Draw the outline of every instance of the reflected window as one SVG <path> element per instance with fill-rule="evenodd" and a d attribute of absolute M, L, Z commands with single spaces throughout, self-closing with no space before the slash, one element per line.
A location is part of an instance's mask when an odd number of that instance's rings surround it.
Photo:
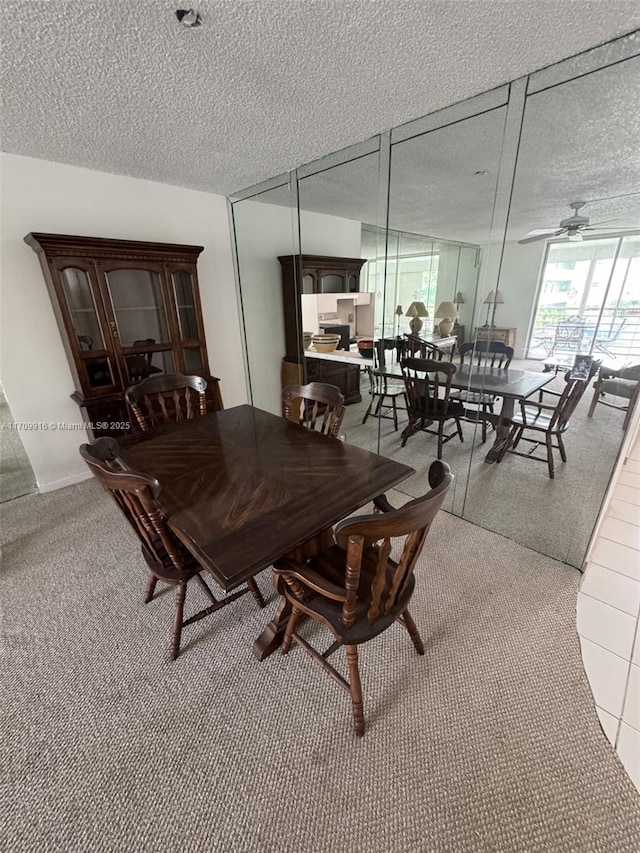
<path fill-rule="evenodd" d="M 640 360 L 640 235 L 551 244 L 548 249 L 535 314 L 534 326 L 528 350 L 529 358 L 569 358 L 579 353 L 592 353 L 607 356 L 607 363 L 622 365 L 629 360 Z"/>

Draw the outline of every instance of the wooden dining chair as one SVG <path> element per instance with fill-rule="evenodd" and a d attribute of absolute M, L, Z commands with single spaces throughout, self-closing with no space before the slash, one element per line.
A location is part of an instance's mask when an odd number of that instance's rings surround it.
<path fill-rule="evenodd" d="M 554 405 L 520 399 L 520 412 L 516 412 L 511 418 L 512 428 L 496 462 L 501 462 L 507 452 L 524 458 L 547 463 L 549 476 L 553 480 L 555 473 L 553 449 L 559 450 L 562 461 L 566 463 L 567 459 L 563 438 L 569 427 L 569 422 L 590 381 L 589 376 L 582 379 L 572 378 L 570 370 L 565 373 L 565 386 Z M 516 450 L 521 440 L 534 446 L 526 453 Z M 546 449 L 546 457 L 534 455 L 538 446 L 544 445 Z"/>
<path fill-rule="evenodd" d="M 245 586 L 218 600 L 201 576 L 203 568 L 170 529 L 165 515 L 158 504 L 161 487 L 156 478 L 129 469 L 119 458 L 119 448 L 115 439 L 103 436 L 91 444 L 83 444 L 80 448 L 81 455 L 96 478 L 111 496 L 140 540 L 143 556 L 150 570 L 145 599 L 145 603 L 152 601 L 158 580 L 176 587 L 175 611 L 171 640 L 171 657 L 174 661 L 179 655 L 182 629 L 222 608 L 246 593 L 251 592 L 259 607 L 265 607 L 265 602 L 253 577 Z M 211 605 L 184 620 L 184 607 L 188 581 L 195 578 L 211 601 Z"/>
<path fill-rule="evenodd" d="M 438 461 L 431 464 L 428 475 L 430 490 L 427 494 L 406 504 L 401 509 L 393 509 L 384 496 L 376 500 L 377 514 L 353 517 L 340 522 L 335 529 L 335 544 L 303 563 L 287 557 L 278 560 L 274 565 L 275 575 L 283 580 L 281 587 L 292 609 L 283 640 L 282 653 L 287 654 L 294 642 L 310 655 L 351 697 L 355 734 L 362 736 L 365 730 L 361 684 L 358 661 L 358 646 L 378 636 L 398 620 L 406 628 L 418 654 L 424 655 L 424 645 L 408 608 L 415 584 L 414 570 L 433 520 L 441 506 L 453 478 L 448 464 Z M 320 622 L 333 634 L 335 640 L 324 653 L 317 652 L 296 630 L 303 615 Z M 350 681 L 346 681 L 327 660 L 340 646 L 345 646 Z M 394 545 L 400 553 L 398 560 L 391 557 Z"/>
<path fill-rule="evenodd" d="M 476 365 L 491 370 L 506 370 L 510 365 L 514 355 L 514 348 L 507 345 L 500 341 L 478 341 L 463 343 L 458 349 L 460 364 Z M 469 410 L 466 406 L 470 405 L 483 414 L 494 412 L 494 406 L 498 399 L 497 395 L 487 392 L 482 392 L 463 390 L 456 390 L 451 393 L 451 398 L 463 404 L 467 410 L 468 420 L 475 421 L 473 415 L 474 409 Z M 487 421 L 483 419 L 481 423 L 481 435 L 482 443 L 486 443 L 487 435 Z"/>
<path fill-rule="evenodd" d="M 380 419 L 392 419 L 395 432 L 398 428 L 398 399 L 404 402 L 404 409 L 407 410 L 406 393 L 404 385 L 400 377 L 393 379 L 384 373 L 385 361 L 384 345 L 382 341 L 376 341 L 374 347 L 374 368 L 367 371 L 370 383 L 370 391 L 371 399 L 362 420 L 362 424 L 366 423 L 369 417 L 374 417 Z"/>
<path fill-rule="evenodd" d="M 439 361 L 445 359 L 445 351 L 433 343 L 427 342 L 417 335 L 406 333 L 404 335 L 405 342 L 403 354 L 409 357 L 417 357 Z"/>
<path fill-rule="evenodd" d="M 420 430 L 437 436 L 437 458 L 442 459 L 442 446 L 457 435 L 463 441 L 461 419 L 466 414 L 462 403 L 451 399 L 451 381 L 457 369 L 455 364 L 445 361 L 436 361 L 425 359 L 408 358 L 402 360 L 401 366 L 406 392 L 409 422 L 401 434 L 403 448 L 411 435 Z M 445 424 L 452 419 L 455 423 L 456 430 L 448 434 L 444 432 Z M 428 428 L 435 422 L 437 429 Z"/>
<path fill-rule="evenodd" d="M 318 431 L 337 439 L 345 410 L 343 395 L 337 387 L 329 384 L 313 382 L 306 385 L 288 385 L 283 388 L 282 393 L 283 416 L 290 421 Z"/>
<path fill-rule="evenodd" d="M 147 432 L 167 423 L 182 421 L 207 414 L 207 403 L 205 395 L 207 384 L 203 377 L 179 374 L 165 374 L 160 376 L 152 376 L 127 388 L 125 395 L 125 399 L 140 430 Z"/>

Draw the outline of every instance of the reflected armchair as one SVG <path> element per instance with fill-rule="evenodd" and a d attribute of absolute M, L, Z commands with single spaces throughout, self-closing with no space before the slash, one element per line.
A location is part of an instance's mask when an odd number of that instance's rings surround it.
<path fill-rule="evenodd" d="M 597 403 L 626 412 L 622 426 L 625 431 L 629 423 L 640 392 L 640 364 L 616 370 L 605 366 L 601 367 L 594 385 L 594 391 L 587 417 L 593 417 Z M 623 404 L 609 402 L 603 399 L 606 394 L 615 397 L 626 399 L 629 403 Z"/>

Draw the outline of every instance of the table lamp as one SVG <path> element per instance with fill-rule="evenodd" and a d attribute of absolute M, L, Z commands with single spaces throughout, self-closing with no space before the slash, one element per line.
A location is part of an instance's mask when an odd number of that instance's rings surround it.
<path fill-rule="evenodd" d="M 410 323 L 410 327 L 412 335 L 417 335 L 422 327 L 423 323 L 421 318 L 427 318 L 429 315 L 424 303 L 415 301 L 413 301 L 407 310 L 405 315 L 411 318 Z"/>
<path fill-rule="evenodd" d="M 395 334 L 399 334 L 399 328 L 400 318 L 404 313 L 403 309 L 401 305 L 397 305 L 396 309 L 395 310 L 395 314 L 397 318 L 396 323 L 398 328 Z"/>
<path fill-rule="evenodd" d="M 489 325 L 494 326 L 495 312 L 497 304 L 505 304 L 501 293 L 498 289 L 494 292 L 492 289 L 484 301 L 487 306 L 487 315 L 484 327 L 485 328 L 489 327 Z M 489 315 L 492 310 L 491 319 L 491 324 L 489 324 Z M 491 308 L 493 305 L 493 311 Z"/>
<path fill-rule="evenodd" d="M 441 337 L 448 337 L 450 334 L 453 327 L 453 321 L 458 315 L 457 307 L 453 302 L 445 301 L 439 304 L 434 314 L 434 318 L 442 318 L 438 327 L 440 332 Z"/>

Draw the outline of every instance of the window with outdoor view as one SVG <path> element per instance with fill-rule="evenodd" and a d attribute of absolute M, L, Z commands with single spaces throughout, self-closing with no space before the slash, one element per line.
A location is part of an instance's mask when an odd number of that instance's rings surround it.
<path fill-rule="evenodd" d="M 535 319 L 527 355 L 532 358 L 571 359 L 576 353 L 593 354 L 606 359 L 607 363 L 621 366 L 640 357 L 640 234 L 549 244 L 536 307 Z"/>

